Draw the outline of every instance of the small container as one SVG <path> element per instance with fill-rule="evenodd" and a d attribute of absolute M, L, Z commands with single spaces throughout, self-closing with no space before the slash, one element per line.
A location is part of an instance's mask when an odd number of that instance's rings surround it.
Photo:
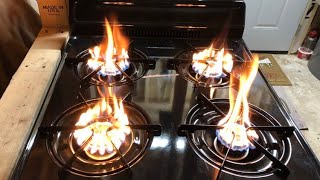
<path fill-rule="evenodd" d="M 309 59 L 313 52 L 313 51 L 308 48 L 304 47 L 299 47 L 298 50 L 297 57 L 301 59 Z"/>
<path fill-rule="evenodd" d="M 301 59 L 309 59 L 312 54 L 316 44 L 317 43 L 318 35 L 317 31 L 313 30 L 309 32 L 307 37 L 303 43 L 302 47 L 299 47 L 298 50 L 297 57 Z"/>
<path fill-rule="evenodd" d="M 313 51 L 317 42 L 318 36 L 318 34 L 316 30 L 311 30 L 313 31 L 310 31 L 302 46 L 311 50 L 312 51 Z"/>

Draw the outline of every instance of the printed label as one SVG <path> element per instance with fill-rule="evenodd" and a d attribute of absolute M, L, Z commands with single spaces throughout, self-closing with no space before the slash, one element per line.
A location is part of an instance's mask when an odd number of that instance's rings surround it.
<path fill-rule="evenodd" d="M 52 6 L 48 5 L 50 6 L 43 6 L 42 8 L 47 10 L 48 14 L 55 15 L 53 14 L 58 15 L 59 15 L 61 10 L 62 12 L 64 8 L 65 7 L 60 5 L 58 6 L 54 5 Z"/>
<path fill-rule="evenodd" d="M 68 26 L 68 9 L 66 5 L 66 0 L 38 0 L 38 4 L 43 27 L 64 27 Z"/>

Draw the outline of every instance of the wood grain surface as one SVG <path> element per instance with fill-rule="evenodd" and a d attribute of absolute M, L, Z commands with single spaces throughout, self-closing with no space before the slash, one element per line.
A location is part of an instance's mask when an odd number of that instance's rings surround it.
<path fill-rule="evenodd" d="M 11 80 L 8 87 L 0 100 L 0 122 L 1 126 L 0 137 L 0 179 L 8 179 L 20 156 L 22 151 L 26 144 L 27 139 L 30 133 L 53 78 L 61 58 L 61 49 L 63 48 L 68 36 L 68 31 L 57 29 L 42 29 L 36 40 L 17 71 Z"/>

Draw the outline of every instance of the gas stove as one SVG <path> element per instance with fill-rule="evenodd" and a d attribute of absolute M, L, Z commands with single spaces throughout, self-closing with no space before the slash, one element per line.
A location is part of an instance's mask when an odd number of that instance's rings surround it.
<path fill-rule="evenodd" d="M 241 1 L 143 1 L 70 0 L 69 7 L 71 34 L 57 72 L 25 149 L 13 174 L 12 179 L 185 179 L 320 179 L 320 168 L 319 163 L 277 96 L 260 71 L 248 71 L 248 67 L 254 66 L 254 58 L 242 39 L 245 14 L 245 4 Z M 118 23 L 113 19 L 117 15 Z"/>

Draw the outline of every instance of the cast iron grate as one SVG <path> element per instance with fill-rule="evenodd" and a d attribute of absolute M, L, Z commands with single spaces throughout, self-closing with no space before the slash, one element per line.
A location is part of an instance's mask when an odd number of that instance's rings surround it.
<path fill-rule="evenodd" d="M 244 60 L 239 56 L 235 54 L 232 54 L 233 62 L 234 64 L 231 72 L 230 73 L 223 69 L 223 74 L 221 77 L 217 78 L 210 78 L 204 76 L 204 72 L 205 72 L 209 65 L 207 62 L 206 66 L 207 65 L 205 69 L 202 73 L 197 73 L 193 70 L 192 65 L 192 57 L 194 53 L 197 53 L 201 50 L 193 48 L 186 49 L 178 54 L 177 54 L 175 58 L 169 60 L 167 65 L 168 69 L 176 70 L 176 72 L 180 75 L 186 80 L 191 82 L 194 83 L 194 87 L 202 87 L 221 88 L 225 88 L 230 86 L 230 78 L 235 77 L 232 79 L 236 80 L 240 73 L 243 65 L 246 61 Z M 231 49 L 227 51 L 232 51 L 232 49 Z"/>
<path fill-rule="evenodd" d="M 119 66 L 118 61 L 114 63 L 116 67 L 121 73 L 116 75 L 101 75 L 100 71 L 103 65 L 103 64 L 96 69 L 92 69 L 87 66 L 86 63 L 90 56 L 89 51 L 85 50 L 80 53 L 74 58 L 67 58 L 66 61 L 69 64 L 73 65 L 75 74 L 80 80 L 81 86 L 88 86 L 92 85 L 107 86 L 111 87 L 114 86 L 118 86 L 126 84 L 131 84 L 138 80 L 146 74 L 148 70 L 151 70 L 155 68 L 156 62 L 155 60 L 149 59 L 141 52 L 137 50 L 129 50 L 128 52 L 130 58 L 127 59 L 129 66 L 126 70 L 122 70 Z"/>
<path fill-rule="evenodd" d="M 71 154 L 69 157 L 62 160 L 55 150 L 52 144 L 53 139 L 63 137 L 63 133 L 70 134 L 78 129 L 82 129 L 88 126 L 82 126 L 70 125 L 70 114 L 76 114 L 77 111 L 90 108 L 100 99 L 88 100 L 83 99 L 84 102 L 72 107 L 59 116 L 52 124 L 51 126 L 40 126 L 38 129 L 38 133 L 46 138 L 48 152 L 50 156 L 59 167 L 59 179 L 66 179 L 68 175 L 68 172 L 77 175 L 87 177 L 102 177 L 118 173 L 127 170 L 131 174 L 131 167 L 143 157 L 145 151 L 151 145 L 153 137 L 161 135 L 161 126 L 150 124 L 149 116 L 143 110 L 143 109 L 131 102 L 131 93 L 129 93 L 123 100 L 124 107 L 128 113 L 136 113 L 133 118 L 129 116 L 130 125 L 126 125 L 131 128 L 132 131 L 137 131 L 137 133 L 132 137 L 139 138 L 139 143 L 134 142 L 131 147 L 133 156 L 129 152 L 125 154 L 121 153 L 121 147 L 118 149 L 111 141 L 113 148 L 117 151 L 114 156 L 118 157 L 118 166 L 114 168 L 110 168 L 110 171 L 101 171 L 100 173 L 101 168 L 97 168 L 88 164 L 85 168 L 89 169 L 92 168 L 92 172 L 85 169 L 77 169 L 79 162 L 83 163 L 81 159 L 84 155 L 84 149 L 91 139 L 94 133 L 81 145 L 75 150 Z M 105 162 L 93 161 L 96 163 L 108 164 Z M 67 140 L 63 139 L 57 142 L 64 142 Z M 65 152 L 65 144 L 61 147 Z M 66 122 L 67 126 L 63 124 L 63 121 Z M 83 97 L 79 91 L 80 97 Z"/>
<path fill-rule="evenodd" d="M 263 177 L 268 176 L 274 173 L 279 176 L 284 178 L 289 175 L 290 171 L 285 164 L 289 161 L 291 152 L 291 146 L 288 138 L 292 135 L 295 130 L 294 126 L 281 126 L 275 123 L 274 126 L 262 125 L 263 126 L 258 125 L 246 128 L 246 130 L 256 130 L 262 133 L 276 133 L 272 139 L 278 139 L 283 145 L 275 143 L 265 143 L 256 141 L 248 136 L 249 141 L 255 146 L 254 153 L 261 153 L 262 156 L 266 156 L 261 159 L 269 159 L 271 165 L 266 169 L 260 168 L 261 172 L 258 172 L 258 167 L 254 166 L 251 174 L 246 172 L 238 171 L 232 169 L 233 167 L 232 161 L 228 160 L 228 156 L 232 150 L 229 147 L 225 152 L 224 157 L 213 159 L 217 157 L 211 157 L 210 151 L 206 151 L 201 148 L 201 144 L 208 145 L 203 141 L 198 140 L 202 138 L 201 132 L 208 131 L 212 132 L 224 127 L 222 126 L 207 124 L 203 124 L 191 123 L 188 118 L 193 118 L 196 116 L 198 107 L 194 106 L 194 108 L 189 111 L 187 119 L 187 123 L 179 126 L 178 131 L 178 135 L 187 137 L 190 144 L 197 154 L 208 163 L 219 169 L 216 178 L 219 179 L 222 171 L 238 176 L 245 177 Z M 224 100 L 220 99 L 210 100 L 203 94 L 197 95 L 198 106 L 204 106 L 207 110 L 215 112 L 216 116 L 221 117 L 225 117 L 225 113 L 221 108 L 221 103 L 228 103 L 228 100 Z M 251 110 L 261 114 L 261 118 L 271 119 L 272 122 L 276 122 L 275 119 L 263 110 L 252 105 L 250 105 Z M 282 153 L 282 156 L 277 158 L 270 151 L 276 151 Z M 230 165 L 230 167 L 226 168 L 226 163 Z M 197 140 L 201 143 L 196 144 Z M 204 113 L 199 111 L 199 114 Z M 234 167 L 239 167 L 236 164 Z"/>

